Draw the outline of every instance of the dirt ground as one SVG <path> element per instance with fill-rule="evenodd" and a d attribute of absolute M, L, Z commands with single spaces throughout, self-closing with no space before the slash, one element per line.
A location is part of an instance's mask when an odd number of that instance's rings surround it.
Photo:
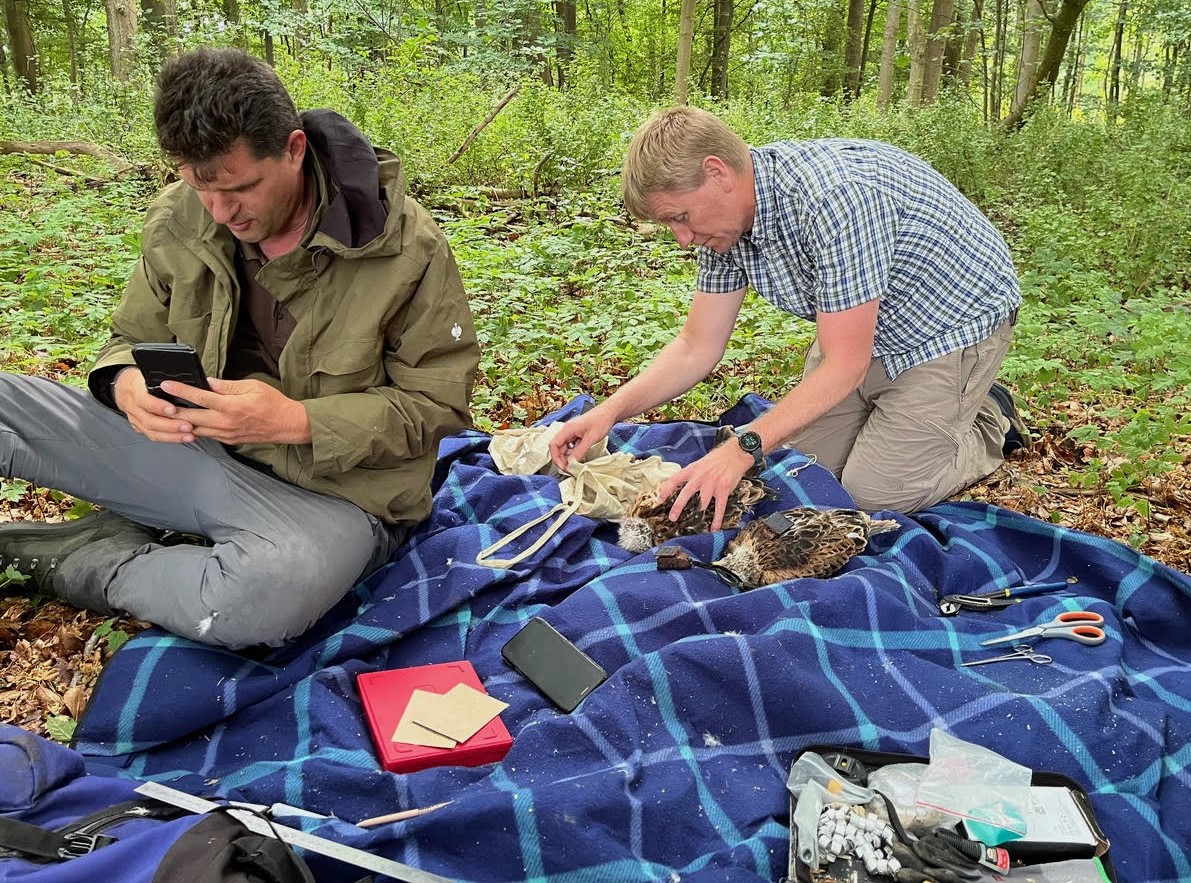
<path fill-rule="evenodd" d="M 1191 573 L 1191 441 L 1171 442 L 1183 446 L 1180 467 L 1132 493 L 1148 501 L 1151 510 L 1147 520 L 1131 509 L 1121 509 L 1105 491 L 1072 488 L 1067 476 L 1095 453 L 1067 440 L 1058 429 L 1040 434 L 1030 452 L 1019 452 L 987 480 L 954 498 L 989 502 L 1068 527 L 1121 541 L 1176 569 Z M 44 735 L 69 732 L 71 720 L 79 717 L 103 666 L 125 637 L 147 626 L 126 616 L 115 619 L 74 609 L 53 601 L 33 605 L 25 596 L 0 597 L 0 719 Z M 14 503 L 0 503 L 0 521 L 27 518 L 60 520 L 73 501 L 55 501 L 49 494 L 36 494 Z"/>

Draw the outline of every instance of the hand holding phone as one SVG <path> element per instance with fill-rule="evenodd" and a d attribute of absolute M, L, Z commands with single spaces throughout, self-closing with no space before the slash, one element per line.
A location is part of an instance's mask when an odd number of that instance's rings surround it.
<path fill-rule="evenodd" d="M 540 617 L 534 617 L 504 645 L 501 652 L 504 659 L 531 682 L 560 710 L 569 713 L 591 692 L 608 678 L 606 672 L 594 661 Z"/>
<path fill-rule="evenodd" d="M 194 408 L 199 406 L 163 391 L 160 386 L 164 380 L 173 380 L 205 390 L 210 390 L 205 371 L 195 350 L 190 345 L 175 343 L 141 343 L 133 346 L 132 354 L 145 379 L 147 389 L 153 395 L 180 407 Z"/>

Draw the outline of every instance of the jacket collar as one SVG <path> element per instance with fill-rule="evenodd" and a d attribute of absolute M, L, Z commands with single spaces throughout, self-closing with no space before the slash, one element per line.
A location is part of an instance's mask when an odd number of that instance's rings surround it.
<path fill-rule="evenodd" d="M 320 214 L 317 230 L 349 248 L 360 248 L 384 233 L 388 215 L 381 193 L 379 163 L 372 145 L 359 129 L 336 112 L 323 109 L 302 113 L 303 128 L 317 163 L 326 174 L 326 179 L 318 179 Z"/>

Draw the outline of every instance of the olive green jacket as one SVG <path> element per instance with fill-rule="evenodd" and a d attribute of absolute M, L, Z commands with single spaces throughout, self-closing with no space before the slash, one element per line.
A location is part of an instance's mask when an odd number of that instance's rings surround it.
<path fill-rule="evenodd" d="M 479 355 L 474 326 L 457 267 L 446 240 L 427 212 L 406 194 L 400 160 L 388 151 L 368 149 L 362 188 L 335 177 L 336 160 L 313 151 L 319 199 L 315 222 L 301 246 L 267 263 L 258 278 L 293 317 L 297 324 L 280 357 L 280 380 L 256 374 L 305 406 L 313 436 L 310 444 L 257 444 L 238 446 L 237 452 L 270 468 L 277 477 L 304 488 L 344 498 L 391 524 L 421 521 L 430 511 L 430 483 L 440 439 L 470 425 L 469 402 Z M 142 255 L 112 320 L 111 337 L 91 370 L 91 385 L 96 397 L 111 403 L 107 388 L 117 366 L 133 365 L 131 346 L 138 342 L 178 341 L 195 347 L 209 376 L 221 377 L 236 324 L 239 296 L 233 236 L 214 221 L 185 182 L 168 186 L 149 210 L 143 232 Z M 343 200 L 332 206 L 345 192 L 350 199 L 371 198 L 388 210 L 375 213 L 377 236 L 354 246 L 326 234 L 328 217 L 346 218 Z M 354 177 L 362 166 L 360 151 L 339 169 Z M 327 113 L 335 124 L 364 139 L 341 117 Z M 376 200 L 377 171 L 367 172 L 367 165 L 378 171 L 384 202 Z"/>

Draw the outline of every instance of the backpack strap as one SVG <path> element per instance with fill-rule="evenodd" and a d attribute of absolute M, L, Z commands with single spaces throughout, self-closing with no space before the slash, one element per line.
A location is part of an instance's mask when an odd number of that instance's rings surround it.
<path fill-rule="evenodd" d="M 80 833 L 61 833 L 50 831 L 29 823 L 13 819 L 0 818 L 0 848 L 28 856 L 52 860 L 66 860 L 79 857 L 114 842 L 115 838 L 104 835 Z"/>

